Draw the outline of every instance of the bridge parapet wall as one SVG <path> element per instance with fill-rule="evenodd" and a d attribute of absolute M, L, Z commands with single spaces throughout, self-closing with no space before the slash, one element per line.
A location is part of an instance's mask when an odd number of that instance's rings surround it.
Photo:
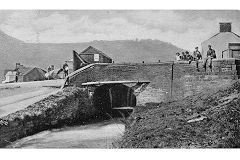
<path fill-rule="evenodd" d="M 220 85 L 231 83 L 232 80 L 238 79 L 239 72 L 240 68 L 240 61 L 235 59 L 224 59 L 220 60 L 213 60 L 213 67 L 211 72 L 208 68 L 206 71 L 202 68 L 202 61 L 199 62 L 200 71 L 196 71 L 196 63 L 192 62 L 190 65 L 188 62 L 184 62 L 152 63 L 137 63 L 105 64 L 95 64 L 94 66 L 83 71 L 79 74 L 75 76 L 69 77 L 70 85 L 81 87 L 81 83 L 95 81 L 116 81 L 127 80 L 142 81 L 147 80 L 151 82 L 149 87 L 156 89 L 161 89 L 164 94 L 165 100 L 171 98 L 176 99 L 183 98 L 189 95 L 194 94 L 206 89 L 216 87 Z"/>
<path fill-rule="evenodd" d="M 240 60 L 231 58 L 227 59 L 214 59 L 212 63 L 212 71 L 207 65 L 207 67 L 206 71 L 203 67 L 203 61 L 199 61 L 199 71 L 197 71 L 196 66 L 196 62 L 194 61 L 190 64 L 187 62 L 179 62 L 174 65 L 173 74 L 174 79 L 173 80 L 173 87 L 172 91 L 174 99 L 175 98 L 180 98 L 188 96 L 206 90 L 211 89 L 215 89 L 224 85 L 226 85 L 239 78 L 240 72 L 239 74 L 240 68 Z"/>

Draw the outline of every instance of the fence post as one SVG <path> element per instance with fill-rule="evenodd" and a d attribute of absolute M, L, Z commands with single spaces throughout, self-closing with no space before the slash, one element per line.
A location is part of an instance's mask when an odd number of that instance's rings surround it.
<path fill-rule="evenodd" d="M 174 60 L 171 65 L 171 76 L 170 89 L 170 97 L 172 100 L 173 96 L 172 98 L 173 94 L 173 80 L 174 76 L 173 78 L 174 70 L 173 72 L 174 68 Z"/>

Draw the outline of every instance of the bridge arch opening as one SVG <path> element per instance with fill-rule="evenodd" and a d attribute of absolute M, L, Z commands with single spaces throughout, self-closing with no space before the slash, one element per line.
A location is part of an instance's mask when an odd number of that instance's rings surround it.
<path fill-rule="evenodd" d="M 123 107 L 132 107 L 136 106 L 136 96 L 132 93 L 134 93 L 134 90 L 127 86 L 122 84 L 106 84 L 96 88 L 93 95 L 93 102 L 95 107 L 101 112 L 106 113 L 110 113 L 112 112 L 112 108 Z"/>

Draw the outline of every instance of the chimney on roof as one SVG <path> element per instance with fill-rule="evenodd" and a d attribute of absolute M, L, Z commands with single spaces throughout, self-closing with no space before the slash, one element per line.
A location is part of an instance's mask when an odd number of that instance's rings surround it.
<path fill-rule="evenodd" d="M 20 63 L 16 63 L 16 69 L 18 69 L 21 64 Z"/>
<path fill-rule="evenodd" d="M 220 32 L 231 32 L 231 23 L 219 23 L 220 27 Z"/>

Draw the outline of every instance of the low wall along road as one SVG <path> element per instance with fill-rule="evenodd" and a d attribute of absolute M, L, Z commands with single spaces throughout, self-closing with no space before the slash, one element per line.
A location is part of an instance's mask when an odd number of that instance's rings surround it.
<path fill-rule="evenodd" d="M 45 130 L 52 128 L 74 123 L 74 122 L 79 121 L 89 121 L 89 119 L 94 118 L 96 111 L 90 101 L 89 101 L 87 92 L 86 92 L 79 88 L 68 87 L 59 92 L 31 105 L 26 108 L 16 112 L 10 114 L 0 119 L 0 147 L 3 147 L 20 138 Z"/>

